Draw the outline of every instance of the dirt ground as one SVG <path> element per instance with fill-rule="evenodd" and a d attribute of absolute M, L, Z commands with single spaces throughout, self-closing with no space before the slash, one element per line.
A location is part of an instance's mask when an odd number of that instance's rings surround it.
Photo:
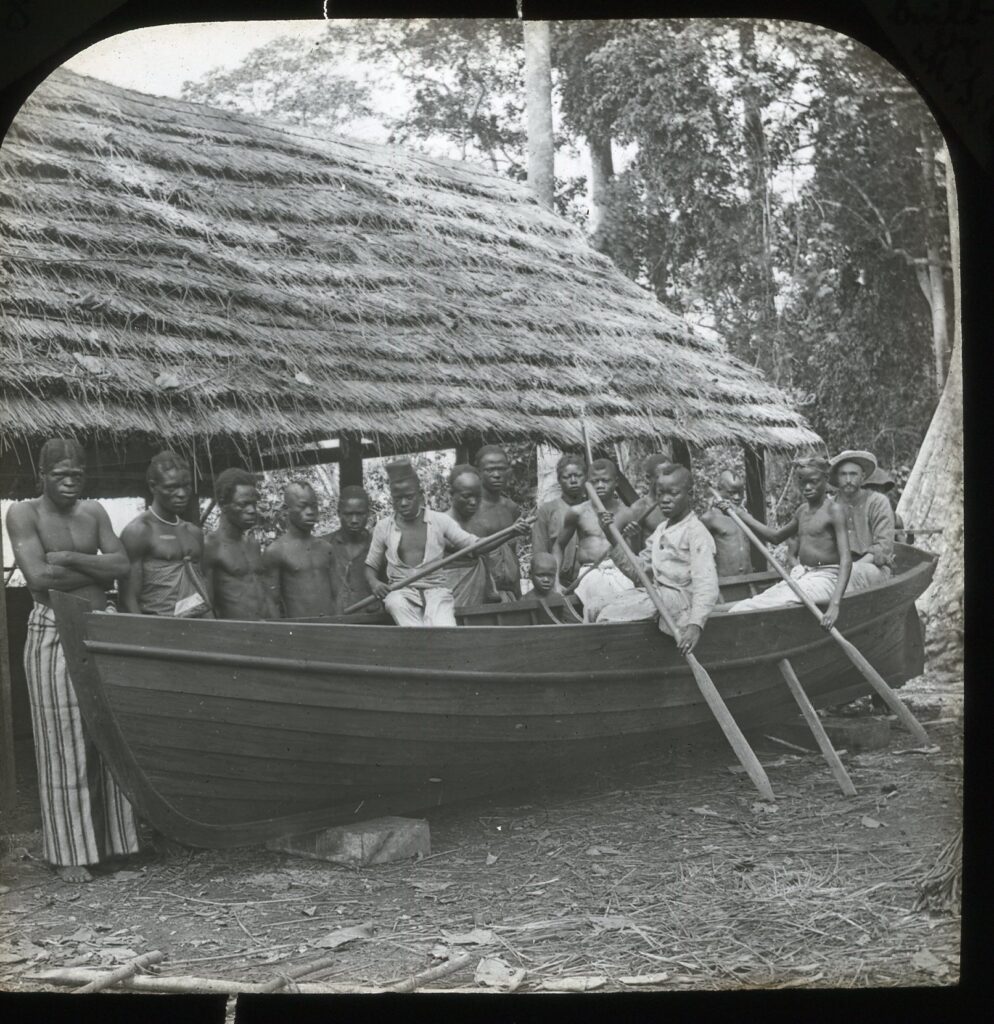
<path fill-rule="evenodd" d="M 226 851 L 190 851 L 161 861 L 148 857 L 99 874 L 90 885 L 72 887 L 56 879 L 41 862 L 34 775 L 22 757 L 21 808 L 4 840 L 0 929 L 0 986 L 11 991 L 65 990 L 32 977 L 59 967 L 108 969 L 152 949 L 167 954 L 154 973 L 262 982 L 321 958 L 334 957 L 331 965 L 300 980 L 354 990 L 383 986 L 469 955 L 465 966 L 426 989 L 600 990 L 665 990 L 952 985 L 959 976 L 959 910 L 915 910 L 920 883 L 961 826 L 962 686 L 923 677 L 901 691 L 941 749 L 923 754 L 895 722 L 887 749 L 843 756 L 859 794 L 845 799 L 821 758 L 757 736 L 755 745 L 779 800 L 774 807 L 761 803 L 726 745 L 673 749 L 641 763 L 600 773 L 569 785 L 431 813 L 431 857 L 357 870 L 255 848 Z"/>

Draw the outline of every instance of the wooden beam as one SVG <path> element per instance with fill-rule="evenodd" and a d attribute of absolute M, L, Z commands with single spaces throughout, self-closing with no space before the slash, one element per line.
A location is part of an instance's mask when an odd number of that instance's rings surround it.
<path fill-rule="evenodd" d="M 3 568 L 3 550 L 0 542 L 0 773 L 0 807 L 6 817 L 12 815 L 16 801 L 16 769 L 14 745 L 12 688 L 11 682 L 10 653 L 8 638 L 5 575 Z"/>
<path fill-rule="evenodd" d="M 743 444 L 746 492 L 745 502 L 747 511 L 760 522 L 765 524 L 767 520 L 765 490 L 765 457 L 763 449 Z M 753 568 L 759 573 L 769 568 L 761 552 L 753 549 L 751 553 Z"/>
<path fill-rule="evenodd" d="M 673 461 L 686 467 L 687 469 L 692 470 L 692 461 L 689 446 L 682 438 L 670 438 L 671 456 Z"/>
<path fill-rule="evenodd" d="M 363 486 L 363 448 L 360 437 L 355 435 L 343 434 L 339 436 L 339 489 L 348 486 Z"/>
<path fill-rule="evenodd" d="M 778 663 L 779 669 L 799 708 L 823 756 L 827 762 L 838 785 L 845 796 L 852 797 L 857 795 L 856 789 L 841 760 L 800 682 L 789 660 L 785 658 Z"/>

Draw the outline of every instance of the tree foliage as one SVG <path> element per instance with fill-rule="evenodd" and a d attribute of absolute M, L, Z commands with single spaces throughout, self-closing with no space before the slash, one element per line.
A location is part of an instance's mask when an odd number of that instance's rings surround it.
<path fill-rule="evenodd" d="M 334 71 L 341 62 L 342 44 L 332 33 L 318 40 L 307 41 L 288 36 L 279 38 L 252 51 L 236 69 L 216 69 L 198 80 L 185 82 L 182 92 L 183 99 L 206 103 L 220 108 L 271 116 L 301 125 L 317 125 L 338 129 L 372 113 L 370 88 Z"/>
<path fill-rule="evenodd" d="M 949 284 L 941 136 L 922 102 L 894 68 L 852 40 L 803 24 L 756 21 L 617 21 L 553 23 L 552 52 L 559 158 L 587 149 L 600 160 L 599 226 L 592 240 L 627 274 L 652 290 L 667 306 L 721 335 L 735 354 L 762 369 L 793 396 L 831 449 L 865 445 L 894 466 L 911 463 L 937 398 L 946 352 L 944 296 Z M 390 140 L 477 161 L 520 181 L 525 175 L 522 25 L 514 20 L 336 22 L 318 47 L 280 40 L 255 52 L 241 68 L 188 85 L 189 97 L 316 123 L 341 124 L 370 114 L 382 123 Z M 557 179 L 556 208 L 583 222 L 585 175 L 571 172 Z M 343 53 L 359 60 L 369 73 L 350 93 L 335 72 Z"/>

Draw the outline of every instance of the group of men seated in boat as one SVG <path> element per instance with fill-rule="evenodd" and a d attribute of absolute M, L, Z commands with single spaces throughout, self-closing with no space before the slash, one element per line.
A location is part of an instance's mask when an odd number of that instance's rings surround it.
<path fill-rule="evenodd" d="M 628 507 L 616 494 L 620 476 L 613 462 L 598 458 L 588 467 L 582 455 L 565 454 L 556 467 L 560 496 L 539 506 L 532 526 L 507 494 L 511 462 L 498 445 L 483 446 L 472 464 L 458 465 L 448 475 L 450 510 L 441 513 L 426 506 L 422 484 L 408 458 L 386 463 L 392 512 L 369 529 L 370 499 L 361 486 L 341 489 L 338 531 L 322 537 L 314 534 L 321 510 L 313 487 L 296 481 L 284 489 L 286 531 L 264 550 L 251 533 L 257 522 L 259 497 L 256 476 L 237 467 L 223 471 L 215 482 L 219 524 L 208 534 L 184 518 L 193 495 L 190 469 L 181 457 L 167 450 L 153 457 L 146 474 L 152 503 L 125 528 L 118 544 L 98 503 L 84 502 L 99 530 L 85 551 L 63 517 L 44 514 L 64 483 L 83 472 L 83 452 L 72 441 L 49 441 L 42 453 L 43 497 L 14 507 L 8 520 L 18 560 L 37 598 L 44 602 L 45 586 L 31 584 L 41 568 L 63 567 L 94 604 L 102 603 L 107 574 L 87 575 L 99 563 L 116 566 L 121 610 L 144 614 L 249 620 L 322 617 L 357 610 L 385 611 L 401 626 L 455 626 L 455 608 L 522 598 L 516 539 L 532 532 L 532 586 L 540 599 L 555 590 L 578 595 L 586 623 L 652 618 L 655 610 L 625 552 L 607 538 L 612 523 L 619 529 L 681 627 L 681 645 L 692 651 L 719 597 L 718 580 L 753 572 L 750 542 L 728 513 L 731 507 L 764 541 L 790 541 L 791 575 L 814 600 L 826 605 L 825 625 L 834 623 L 844 591 L 869 586 L 886 577 L 892 564 L 895 517 L 889 501 L 871 482 L 881 472 L 870 452 L 845 451 L 830 461 L 810 456 L 794 464 L 803 501 L 786 525 L 772 529 L 742 509 L 744 483 L 737 471 L 725 470 L 718 479 L 719 498 L 699 517 L 693 512 L 694 484 L 692 471 L 657 454 L 643 462 L 645 494 Z M 734 613 L 798 602 L 794 590 L 782 583 L 727 609 Z M 470 548 L 465 557 L 425 573 L 444 556 Z M 598 513 L 586 494 L 590 485 L 604 509 Z"/>
<path fill-rule="evenodd" d="M 515 543 L 530 527 L 506 492 L 511 464 L 500 446 L 482 447 L 472 465 L 458 465 L 449 474 L 450 510 L 445 514 L 426 507 L 421 483 L 407 458 L 387 463 L 392 511 L 369 531 L 370 499 L 360 487 L 343 487 L 339 503 L 340 529 L 328 536 L 314 536 L 319 510 L 315 491 L 303 482 L 285 488 L 287 531 L 264 551 L 250 535 L 258 515 L 256 478 L 244 469 L 227 469 L 215 480 L 220 523 L 209 535 L 183 518 L 193 497 L 190 469 L 175 452 L 160 452 L 147 469 L 152 502 L 117 538 L 102 505 L 84 499 L 85 452 L 74 440 L 50 439 L 39 456 L 41 496 L 14 504 L 7 514 L 8 536 L 34 601 L 24 653 L 37 751 L 45 856 L 67 880 L 87 880 L 85 865 L 138 851 L 134 813 L 85 734 L 50 605 L 49 591 L 72 592 L 100 611 L 114 611 L 105 594 L 118 580 L 121 611 L 165 616 L 246 619 L 317 617 L 381 604 L 399 626 L 455 626 L 455 606 L 521 599 L 521 582 Z M 748 542 L 730 514 L 734 512 L 766 542 L 793 544 L 792 578 L 809 597 L 825 606 L 823 626 L 834 624 L 844 592 L 883 582 L 892 571 L 895 518 L 872 453 L 846 450 L 831 460 L 808 456 L 795 464 L 803 500 L 784 527 L 760 524 L 741 507 L 744 485 L 736 471 L 724 471 L 718 482 L 719 498 L 699 518 L 692 509 L 694 481 L 691 471 L 659 454 L 644 461 L 645 494 L 628 507 L 617 498 L 618 471 L 611 461 L 566 454 L 556 467 L 561 496 L 540 505 L 533 524 L 530 579 L 538 602 L 557 590 L 577 593 L 586 622 L 599 623 L 653 618 L 656 609 L 622 547 L 605 536 L 618 528 L 676 624 L 678 648 L 692 652 L 719 597 L 718 579 L 752 571 Z M 731 614 L 798 603 L 794 590 L 782 583 L 727 608 Z M 448 552 L 467 551 L 465 560 L 422 572 Z M 585 490 L 589 481 L 604 510 L 596 511 Z"/>

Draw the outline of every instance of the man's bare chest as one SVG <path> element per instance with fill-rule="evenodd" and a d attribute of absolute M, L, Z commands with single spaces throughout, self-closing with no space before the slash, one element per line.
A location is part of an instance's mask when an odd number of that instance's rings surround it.
<path fill-rule="evenodd" d="M 284 571 L 293 574 L 299 574 L 325 570 L 329 567 L 331 551 L 328 545 L 315 541 L 298 543 L 284 548 L 283 555 L 281 560 Z"/>
<path fill-rule="evenodd" d="M 67 516 L 48 515 L 41 512 L 38 517 L 38 534 L 46 552 L 63 551 L 74 551 L 82 553 L 95 554 L 98 550 L 99 529 L 96 520 L 86 513 L 76 512 Z"/>
<path fill-rule="evenodd" d="M 810 537 L 827 536 L 833 535 L 833 524 L 827 505 L 823 505 L 813 510 L 802 506 L 799 517 L 799 532 Z"/>
<path fill-rule="evenodd" d="M 176 525 L 154 524 L 149 552 L 152 557 L 168 561 L 178 561 L 187 557 L 199 559 L 202 553 L 202 540 L 192 532 L 188 524 L 182 522 Z"/>
<path fill-rule="evenodd" d="M 262 570 L 261 554 L 258 545 L 254 541 L 246 539 L 240 542 L 227 542 L 219 550 L 217 556 L 217 563 L 220 569 L 229 576 L 239 577 L 257 574 Z"/>
<path fill-rule="evenodd" d="M 412 564 L 412 560 L 419 561 L 424 555 L 427 543 L 428 532 L 427 524 L 422 521 L 412 524 L 401 524 L 400 529 L 400 536 L 398 546 L 398 553 L 402 561 Z"/>

